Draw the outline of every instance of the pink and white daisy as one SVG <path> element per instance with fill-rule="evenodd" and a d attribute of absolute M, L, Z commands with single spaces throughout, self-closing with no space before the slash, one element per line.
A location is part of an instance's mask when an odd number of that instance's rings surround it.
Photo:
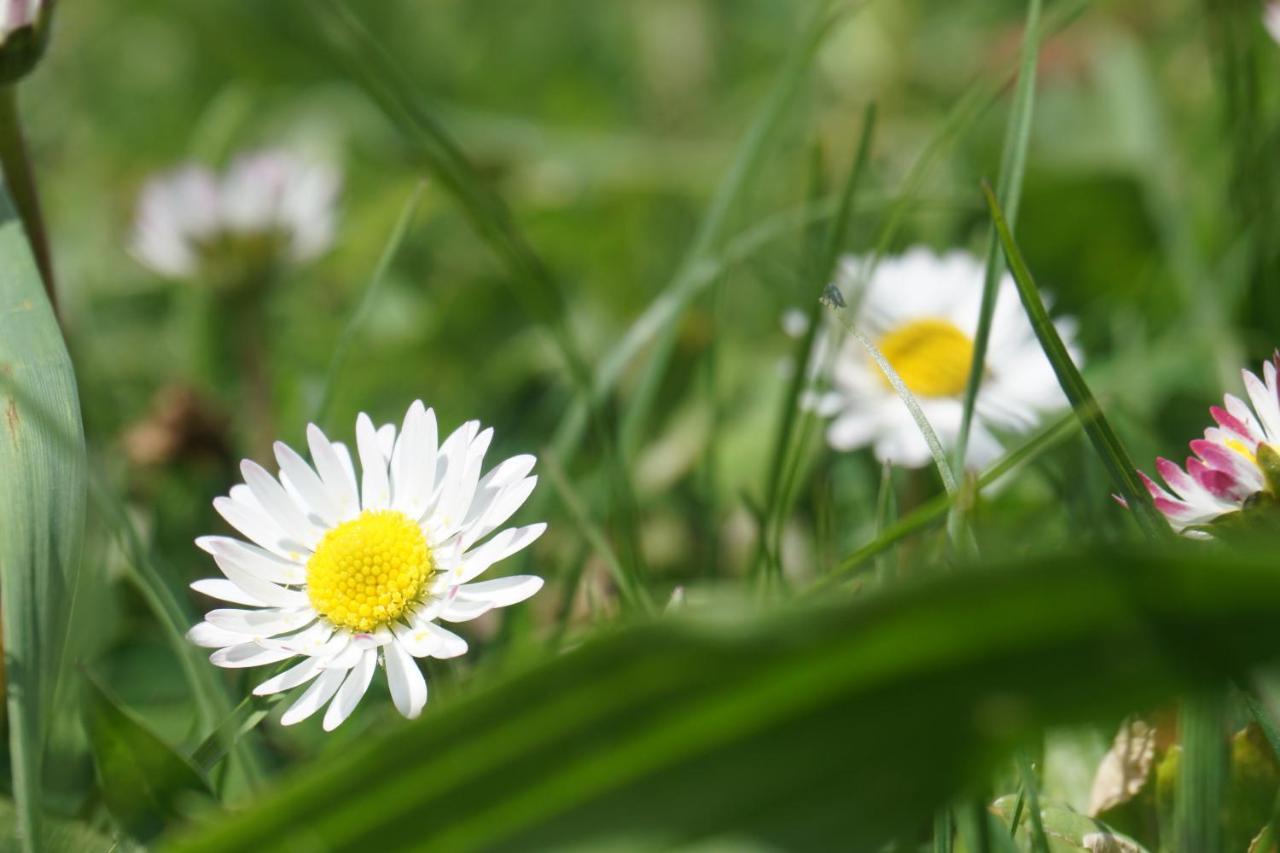
<path fill-rule="evenodd" d="M 1139 472 L 1158 509 L 1178 532 L 1191 537 L 1204 538 L 1210 534 L 1196 528 L 1229 513 L 1241 510 L 1252 496 L 1267 490 L 1267 477 L 1259 457 L 1274 456 L 1280 441 L 1280 391 L 1277 384 L 1277 368 L 1280 364 L 1280 351 L 1263 365 L 1262 378 L 1247 370 L 1242 370 L 1244 385 L 1252 407 L 1236 396 L 1225 394 L 1223 407 L 1211 406 L 1210 412 L 1217 425 L 1205 430 L 1204 437 L 1190 442 L 1192 453 L 1182 468 L 1166 458 L 1157 458 L 1156 467 L 1167 488 Z"/>

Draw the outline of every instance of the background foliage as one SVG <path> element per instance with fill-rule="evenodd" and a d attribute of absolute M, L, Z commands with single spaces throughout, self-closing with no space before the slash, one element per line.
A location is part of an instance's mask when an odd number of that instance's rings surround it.
<path fill-rule="evenodd" d="M 72 624 L 41 796 L 51 846 L 93 850 L 163 842 L 194 850 L 355 848 L 359 845 L 601 849 L 715 843 L 731 848 L 912 849 L 929 842 L 932 814 L 949 802 L 961 844 L 1005 849 L 980 804 L 1000 795 L 1043 800 L 1054 845 L 1083 837 L 1066 810 L 1085 811 L 1092 774 L 1124 714 L 1163 709 L 1190 687 L 1221 697 L 1220 738 L 1267 715 L 1278 587 L 1265 558 L 1155 549 L 1114 501 L 1107 466 L 1070 420 L 1018 458 L 1016 473 L 962 514 L 979 552 L 962 558 L 948 547 L 935 472 L 882 471 L 869 454 L 832 454 L 811 421 L 780 442 L 797 345 L 778 323 L 787 307 L 811 307 L 824 282 L 820 247 L 891 252 L 916 244 L 986 251 L 991 219 L 978 185 L 1001 170 L 1027 4 L 712 0 L 378 3 L 139 0 L 126 4 L 61 4 L 48 57 L 20 92 L 60 275 L 62 318 L 82 404 L 93 503 L 73 601 L 47 603 Z M 185 586 L 211 569 L 191 538 L 223 529 L 209 503 L 235 480 L 234 462 L 257 452 L 228 364 L 244 336 L 196 285 L 155 279 L 126 252 L 136 194 L 149 174 L 191 158 L 219 165 L 244 148 L 282 144 L 328 158 L 346 171 L 337 248 L 282 280 L 266 297 L 275 433 L 296 446 L 317 409 L 329 434 L 349 437 L 357 410 L 391 421 L 417 396 L 435 406 L 447 428 L 474 416 L 497 427 L 492 457 L 537 452 L 543 483 L 521 518 L 549 520 L 550 532 L 510 570 L 540 573 L 549 584 L 530 604 L 466 626 L 474 654 L 428 668 L 433 698 L 422 721 L 403 724 L 377 688 L 337 733 L 275 724 L 270 705 L 237 704 L 252 681 L 211 668 L 178 638 L 202 604 Z M 1088 384 L 1133 460 L 1172 455 L 1204 428 L 1205 409 L 1280 342 L 1276 217 L 1279 48 L 1262 27 L 1257 3 L 1230 0 L 1084 3 L 1046 2 L 1016 239 L 1055 312 L 1078 317 Z M 1151 778 L 1149 811 L 1115 818 L 1116 828 L 1167 850 L 1189 818 Z M 1275 775 L 1223 773 L 1206 783 L 1231 803 L 1271 800 Z M 828 229 L 865 132 L 867 149 L 844 232 Z M 1048 841 L 1021 809 L 1000 811 L 1024 849 Z M 1226 829 L 1225 850 L 1272 819 L 1265 807 Z M 658 615 L 680 587 L 684 613 Z M 155 430 L 178 445 L 157 459 Z"/>

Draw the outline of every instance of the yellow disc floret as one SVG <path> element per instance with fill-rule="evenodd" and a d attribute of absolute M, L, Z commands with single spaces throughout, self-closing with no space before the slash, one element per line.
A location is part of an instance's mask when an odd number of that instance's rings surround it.
<path fill-rule="evenodd" d="M 307 564 L 307 591 L 312 605 L 319 614 L 338 627 L 365 634 L 399 618 L 412 603 L 420 598 L 434 569 L 430 548 L 418 524 L 399 511 L 364 511 L 359 517 L 334 527 L 325 534 Z"/>
<path fill-rule="evenodd" d="M 965 389 L 973 355 L 973 341 L 963 332 L 949 321 L 938 319 L 923 319 L 910 322 L 888 332 L 879 340 L 879 349 L 910 391 L 917 396 L 928 397 L 960 396 Z"/>

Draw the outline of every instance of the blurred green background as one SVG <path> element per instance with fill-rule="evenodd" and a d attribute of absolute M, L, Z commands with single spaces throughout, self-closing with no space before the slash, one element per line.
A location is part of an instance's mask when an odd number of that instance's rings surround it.
<path fill-rule="evenodd" d="M 127 253 L 137 193 L 149 175 L 191 159 L 220 167 L 241 150 L 282 145 L 329 160 L 345 172 L 335 250 L 289 274 L 268 296 L 268 347 L 278 437 L 297 446 L 326 384 L 333 346 L 349 322 L 405 203 L 425 178 L 423 201 L 338 375 L 324 428 L 349 441 L 357 411 L 395 421 L 416 397 L 435 407 L 445 428 L 475 417 L 497 428 L 491 459 L 546 450 L 575 391 L 562 356 L 522 289 L 415 158 L 413 144 L 325 50 L 333 24 L 328 4 L 141 0 L 61 4 L 49 56 L 20 93 L 61 279 L 63 322 L 78 373 L 93 468 L 127 509 L 171 587 L 194 612 L 203 605 L 184 585 L 213 572 L 191 538 L 224 529 L 209 504 L 236 480 L 232 462 L 253 452 L 238 400 L 203 347 L 210 336 L 242 344 L 195 283 L 157 279 Z M 1018 240 L 1056 312 L 1078 317 L 1089 380 L 1140 466 L 1157 454 L 1173 456 L 1205 426 L 1206 408 L 1280 342 L 1280 243 L 1276 239 L 1280 106 L 1275 86 L 1280 50 L 1263 29 L 1257 2 L 1174 0 L 1054 3 L 1045 8 L 1058 29 L 1044 42 Z M 1026 4 L 900 0 L 852 5 L 822 44 L 745 195 L 732 206 L 718 253 L 764 224 L 773 236 L 738 254 L 677 318 L 667 367 L 650 377 L 651 343 L 627 369 L 603 411 L 623 422 L 619 450 L 634 490 L 635 532 L 653 599 L 745 584 L 754 557 L 756 520 L 795 342 L 780 329 L 783 311 L 812 303 L 808 236 L 796 219 L 813 210 L 813 152 L 821 152 L 827 206 L 852 158 L 866 104 L 875 102 L 880 120 L 845 248 L 870 252 L 921 153 L 939 146 L 891 244 L 985 249 L 988 220 L 977 185 L 997 172 Z M 593 367 L 671 285 L 699 225 L 813 4 L 772 0 L 539 0 L 380 0 L 355 11 L 426 106 L 498 192 L 562 289 L 566 324 Z M 430 665 L 434 703 L 518 659 L 569 644 L 619 613 L 610 573 L 544 472 L 539 501 L 518 518 L 551 521 L 551 532 L 522 560 L 549 584 L 528 606 L 463 628 L 477 652 L 444 668 Z M 190 701 L 178 662 L 142 598 L 123 580 L 125 560 L 102 523 L 91 525 L 73 635 L 76 656 L 172 744 L 192 738 Z M 1007 555 L 1127 537 L 1129 522 L 1112 502 L 1101 466 L 1078 436 L 1045 455 L 976 510 L 981 540 Z M 833 454 L 815 432 L 783 546 L 785 573 L 798 584 L 817 576 L 872 536 L 881 471 L 869 454 Z M 600 436 L 589 428 L 564 471 L 586 512 L 613 541 L 625 541 L 632 514 L 616 496 Z M 345 747 L 395 714 L 376 686 L 352 720 L 330 738 L 313 726 L 261 728 L 275 765 Z M 158 461 L 130 450 L 129 432 L 161 420 L 179 388 L 199 397 L 201 434 Z M 55 770 L 67 810 L 81 809 L 91 765 L 73 744 Z M 893 474 L 903 513 L 939 490 L 932 471 Z M 991 102 L 944 138 L 951 110 L 972 90 L 990 92 Z"/>

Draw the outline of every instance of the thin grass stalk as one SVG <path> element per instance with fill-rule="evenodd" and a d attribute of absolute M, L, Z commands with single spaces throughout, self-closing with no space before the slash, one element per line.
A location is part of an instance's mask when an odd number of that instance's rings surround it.
<path fill-rule="evenodd" d="M 773 141 L 818 48 L 839 16 L 830 12 L 830 0 L 821 0 L 811 14 L 798 47 L 784 64 L 781 78 L 762 111 L 750 127 L 723 183 L 713 198 L 702 222 L 677 270 L 674 281 L 681 282 L 716 252 L 725 237 L 731 214 L 740 204 L 764 168 L 764 156 Z M 670 361 L 679 327 L 679 316 L 693 300 L 686 295 L 678 312 L 661 331 L 644 372 L 639 388 L 647 393 L 635 395 L 624 417 L 624 436 L 641 434 L 649 421 L 656 388 Z M 682 286 L 679 290 L 687 294 L 692 289 Z"/>
<path fill-rule="evenodd" d="M 406 201 L 381 252 L 373 272 L 355 308 L 348 318 L 335 342 L 320 396 L 312 414 L 312 421 L 322 427 L 329 413 L 339 376 L 346 363 L 352 345 L 370 315 L 382 288 L 382 283 L 414 220 L 426 187 L 425 182 L 419 181 Z"/>
<path fill-rule="evenodd" d="M 642 582 L 618 556 L 601 527 L 591 518 L 579 496 L 570 483 L 555 452 L 547 448 L 542 454 L 543 470 L 547 473 L 548 479 L 585 540 L 589 543 L 606 565 L 618 587 L 620 595 L 629 606 L 646 611 L 653 611 L 653 605 Z"/>
<path fill-rule="evenodd" d="M 848 556 L 818 584 L 818 588 L 853 574 L 863 565 L 899 542 L 943 519 L 955 498 L 944 493 L 919 506 L 908 515 L 891 524 L 877 537 Z M 1036 434 L 1021 445 L 1008 453 L 977 478 L 977 486 L 979 490 L 991 484 L 1058 445 L 1075 434 L 1082 427 L 1075 413 L 1068 413 Z"/>
<path fill-rule="evenodd" d="M 1171 534 L 1168 524 L 1155 508 L 1150 495 L 1137 476 L 1134 465 L 1120 440 L 1106 419 L 1089 388 L 1068 353 L 1041 300 L 1034 280 L 1010 231 L 1000 206 L 989 185 L 984 182 L 982 188 L 1022 301 L 1033 328 L 1066 396 L 1120 495 L 1132 510 L 1140 529 L 1152 540 L 1166 540 Z"/>
<path fill-rule="evenodd" d="M 774 87 L 744 137 L 727 172 L 713 196 L 700 226 L 671 280 L 652 304 L 626 332 L 617 346 L 602 358 L 591 383 L 589 398 L 575 401 L 558 427 L 551 446 L 567 461 L 580 442 L 586 411 L 609 393 L 628 363 L 655 337 L 674 335 L 680 317 L 702 285 L 710 284 L 720 273 L 713 270 L 718 246 L 724 241 L 730 214 L 747 194 L 760 170 L 783 117 L 792 105 L 822 42 L 834 23 L 829 0 L 822 0 L 812 13 L 779 72 Z M 665 358 L 651 358 L 648 371 L 665 372 Z M 642 422 L 648 419 L 646 411 L 632 407 L 629 418 Z M 665 347 L 659 342 L 656 352 L 661 353 Z"/>
<path fill-rule="evenodd" d="M 1017 761 L 1021 786 L 1025 796 L 1030 828 L 1030 846 L 1033 853 L 1050 853 L 1050 845 L 1045 829 L 1039 801 L 1039 784 L 1034 766 L 1027 755 L 1019 754 Z M 1012 825 L 1016 832 L 1018 824 L 1016 817 Z"/>
<path fill-rule="evenodd" d="M 1178 853 L 1217 853 L 1223 849 L 1222 813 L 1228 781 L 1228 757 L 1225 695 L 1222 691 L 1209 690 L 1189 695 L 1182 703 L 1179 724 L 1182 747 L 1174 804 L 1174 845 Z"/>
<path fill-rule="evenodd" d="M 786 516 L 788 474 L 794 476 L 805 442 L 794 442 L 797 419 L 804 419 L 811 414 L 801 412 L 801 399 L 809 379 L 808 367 L 813 358 L 813 351 L 823 326 L 821 295 L 832 279 L 844 244 L 856 196 L 865 174 L 876 122 L 876 105 L 870 102 L 864 110 L 862 126 L 834 219 L 824 235 L 814 234 L 817 262 L 812 265 L 808 303 L 807 328 L 793 356 L 794 371 L 784 396 L 779 416 L 780 421 L 768 474 L 765 503 L 766 531 L 761 537 L 762 546 L 767 547 L 767 540 L 772 537 L 774 558 L 770 564 L 779 575 L 781 568 L 777 550 Z M 810 201 L 816 202 L 816 195 Z"/>
<path fill-rule="evenodd" d="M 1029 0 L 1021 52 L 1021 65 L 1003 147 L 996 187 L 998 196 L 1005 211 L 1011 231 L 1015 230 L 1034 110 L 1040 38 L 1039 24 L 1041 0 Z M 975 404 L 984 373 L 992 321 L 1003 267 L 998 236 L 993 225 L 988 232 L 984 283 L 969 375 L 966 385 L 960 427 L 955 450 L 956 470 L 963 470 Z"/>
<path fill-rule="evenodd" d="M 932 847 L 933 853 L 952 853 L 953 847 L 953 816 L 951 807 L 944 807 L 936 813 L 933 824 L 933 842 Z"/>
<path fill-rule="evenodd" d="M 186 631 L 193 623 L 193 618 L 174 595 L 151 559 L 136 529 L 118 501 L 95 476 L 89 480 L 91 498 L 96 510 L 101 513 L 125 555 L 130 578 L 157 619 L 184 672 L 204 728 L 213 731 L 231 711 L 230 703 L 214 669 L 197 648 L 186 639 Z M 265 777 L 265 771 L 255 750 L 242 740 L 233 745 L 233 753 L 239 762 L 251 788 L 258 788 Z"/>
<path fill-rule="evenodd" d="M 17 85 L 0 85 L 0 166 L 3 170 L 4 180 L 20 216 L 50 304 L 56 317 L 60 312 L 47 227 L 42 212 L 33 166 L 23 132 L 17 100 Z"/>
<path fill-rule="evenodd" d="M 519 229 L 504 199 L 482 178 L 454 140 L 421 104 L 412 85 L 383 47 L 342 0 L 326 0 L 327 15 L 319 21 L 333 32 L 327 46 L 335 61 L 415 144 L 414 150 L 424 166 L 455 201 L 478 235 L 484 240 L 520 286 L 511 286 L 511 292 L 549 331 L 565 363 L 571 383 L 588 400 L 587 413 L 602 448 L 606 471 L 624 537 L 625 551 L 637 573 L 642 571 L 635 520 L 635 497 L 629 474 L 617 444 L 614 426 L 604 406 L 604 400 L 591 395 L 591 369 L 567 321 L 568 300 L 559 283 Z"/>

